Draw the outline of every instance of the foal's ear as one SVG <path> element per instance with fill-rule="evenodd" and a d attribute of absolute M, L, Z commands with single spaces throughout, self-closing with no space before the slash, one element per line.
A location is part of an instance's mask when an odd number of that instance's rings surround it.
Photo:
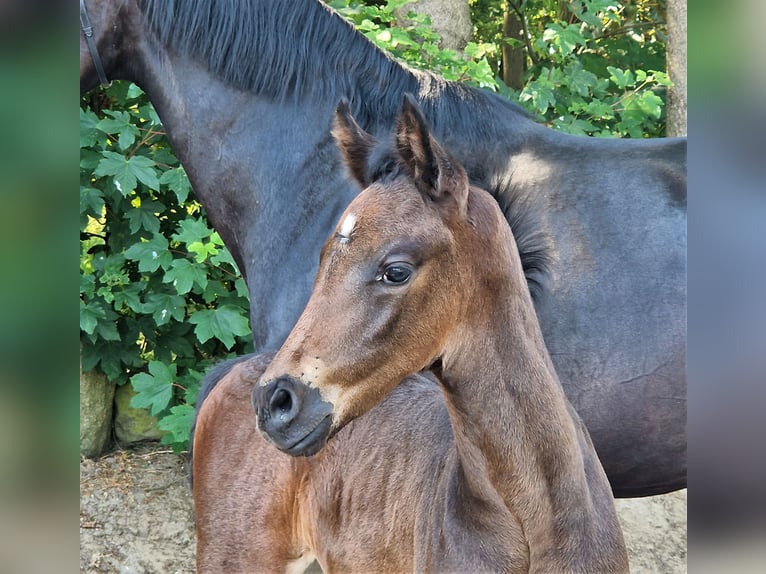
<path fill-rule="evenodd" d="M 417 187 L 422 193 L 441 205 L 456 207 L 460 214 L 465 214 L 469 185 L 465 170 L 436 140 L 430 133 L 427 123 L 415 99 L 409 94 L 405 94 L 402 106 L 396 122 L 396 147 L 404 166 Z"/>
<path fill-rule="evenodd" d="M 353 178 L 360 184 L 362 188 L 366 188 L 371 183 L 369 175 L 368 162 L 370 153 L 377 142 L 375 138 L 361 128 L 352 116 L 349 101 L 343 97 L 338 104 L 332 129 L 332 133 L 340 150 L 343 159 Z"/>

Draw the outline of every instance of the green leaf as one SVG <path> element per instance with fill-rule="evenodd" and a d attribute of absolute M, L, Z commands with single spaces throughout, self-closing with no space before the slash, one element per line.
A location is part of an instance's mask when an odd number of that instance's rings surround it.
<path fill-rule="evenodd" d="M 579 30 L 579 26 L 575 24 L 570 24 L 565 27 L 558 23 L 553 23 L 548 26 L 543 34 L 543 40 L 550 43 L 551 45 L 559 48 L 560 54 L 565 55 L 570 54 L 579 45 L 585 46 L 586 42 Z"/>
<path fill-rule="evenodd" d="M 212 256 L 215 256 L 218 252 L 218 247 L 212 242 L 198 242 L 189 243 L 187 246 L 188 251 L 195 254 L 195 259 L 197 263 L 202 263 Z"/>
<path fill-rule="evenodd" d="M 213 232 L 206 220 L 189 217 L 179 222 L 176 233 L 172 235 L 172 239 L 181 243 L 190 244 L 198 242 L 210 236 Z"/>
<path fill-rule="evenodd" d="M 99 131 L 95 128 L 99 120 L 95 113 L 89 109 L 83 110 L 81 107 L 80 112 L 80 148 L 85 148 L 94 146 L 101 142 L 103 136 L 100 136 Z"/>
<path fill-rule="evenodd" d="M 133 124 L 129 113 L 124 111 L 105 110 L 104 113 L 111 117 L 102 119 L 96 124 L 96 128 L 108 134 L 117 134 L 119 147 L 126 151 L 134 142 L 139 132 L 138 127 Z"/>
<path fill-rule="evenodd" d="M 81 300 L 80 305 L 80 327 L 82 331 L 97 338 L 101 338 L 105 341 L 120 341 L 121 338 L 114 321 L 116 314 L 105 306 L 101 300 L 94 300 L 87 303 Z"/>
<path fill-rule="evenodd" d="M 180 322 L 184 319 L 185 313 L 185 300 L 182 296 L 165 293 L 152 293 L 146 296 L 146 301 L 141 310 L 145 313 L 151 313 L 157 326 L 161 326 L 167 324 L 172 319 Z"/>
<path fill-rule="evenodd" d="M 86 339 L 83 343 L 83 370 L 87 371 L 97 367 L 104 373 L 111 382 L 121 384 L 128 380 L 124 366 L 137 367 L 144 364 L 137 356 L 134 348 L 127 348 L 120 342 L 109 342 L 100 340 L 95 344 L 89 344 Z"/>
<path fill-rule="evenodd" d="M 565 117 L 567 118 L 554 120 L 554 127 L 559 130 L 568 133 L 578 135 L 588 135 L 594 132 L 596 128 L 592 123 L 586 120 L 569 117 Z"/>
<path fill-rule="evenodd" d="M 228 285 L 222 281 L 216 280 L 210 280 L 202 295 L 205 302 L 209 304 L 214 304 L 221 305 L 226 304 L 223 302 L 230 302 L 231 296 L 230 298 L 231 293 Z"/>
<path fill-rule="evenodd" d="M 201 386 L 201 382 L 211 365 L 206 365 L 202 362 L 195 363 L 195 366 L 199 367 L 199 371 L 190 367 L 186 372 L 181 381 L 182 386 L 186 389 L 184 395 L 184 402 L 190 405 L 194 405 L 196 403 Z"/>
<path fill-rule="evenodd" d="M 123 311 L 141 312 L 143 308 L 143 304 L 140 299 L 140 295 L 143 291 L 145 283 L 134 282 L 117 289 L 113 290 L 114 303 L 114 307 L 118 312 Z"/>
<path fill-rule="evenodd" d="M 134 156 L 130 157 L 111 151 L 102 151 L 103 158 L 95 169 L 94 174 L 99 177 L 110 175 L 114 177 L 115 182 L 123 196 L 127 196 L 136 188 L 137 180 L 142 182 L 150 188 L 155 190 L 159 189 L 159 181 L 154 171 L 155 162 L 145 156 Z"/>
<path fill-rule="evenodd" d="M 96 328 L 96 332 L 100 338 L 106 341 L 121 341 L 121 337 L 117 328 L 116 323 L 111 320 L 104 320 L 99 322 Z"/>
<path fill-rule="evenodd" d="M 171 407 L 170 413 L 161 419 L 158 424 L 158 428 L 166 432 L 161 439 L 161 443 L 166 444 L 172 444 L 174 448 L 180 449 L 184 447 L 189 439 L 192 425 L 194 420 L 194 408 L 190 405 L 186 404 L 182 404 Z"/>
<path fill-rule="evenodd" d="M 200 359 L 195 356 L 195 349 L 190 341 L 194 339 L 191 330 L 187 324 L 181 325 L 186 328 L 183 332 L 178 329 L 179 323 L 174 323 L 170 332 L 163 331 L 157 338 L 155 352 L 155 358 L 158 360 L 164 360 L 169 362 L 184 357 L 189 357 L 196 361 Z"/>
<path fill-rule="evenodd" d="M 80 213 L 87 213 L 100 218 L 105 204 L 101 190 L 92 187 L 80 186 Z"/>
<path fill-rule="evenodd" d="M 224 305 L 217 309 L 205 309 L 195 312 L 188 321 L 196 326 L 194 331 L 200 342 L 204 343 L 214 337 L 223 343 L 228 350 L 235 344 L 234 336 L 245 336 L 250 334 L 249 322 L 242 308 L 229 305 Z"/>
<path fill-rule="evenodd" d="M 140 206 L 128 210 L 125 214 L 125 218 L 128 219 L 130 232 L 134 234 L 143 229 L 151 233 L 156 234 L 160 232 L 160 220 L 156 214 L 160 213 L 166 208 L 162 203 L 149 200 L 143 200 Z"/>
<path fill-rule="evenodd" d="M 376 43 L 381 44 L 386 44 L 391 42 L 391 31 L 388 29 L 384 29 L 377 32 L 374 39 L 375 39 Z"/>
<path fill-rule="evenodd" d="M 93 274 L 88 272 L 81 267 L 80 286 L 80 293 L 82 298 L 88 299 L 93 298 L 95 291 L 95 278 Z M 81 305 L 85 303 L 82 300 Z"/>
<path fill-rule="evenodd" d="M 625 71 L 612 66 L 607 66 L 607 70 L 610 74 L 610 78 L 617 87 L 622 89 L 635 84 L 635 78 L 633 74 L 630 70 Z"/>
<path fill-rule="evenodd" d="M 92 303 L 88 304 L 81 300 L 80 303 L 80 329 L 89 334 L 94 334 L 99 321 L 106 318 L 105 310 L 100 303 Z"/>
<path fill-rule="evenodd" d="M 660 71 L 650 70 L 651 74 L 649 78 L 659 85 L 667 87 L 673 87 L 674 83 L 670 79 L 667 73 Z"/>
<path fill-rule="evenodd" d="M 136 178 L 132 173 L 128 165 L 127 159 L 124 155 L 110 151 L 104 151 L 98 165 L 94 171 L 95 176 L 100 177 L 109 175 L 113 177 L 119 191 L 125 196 L 135 189 L 137 182 Z"/>
<path fill-rule="evenodd" d="M 125 96 L 129 99 L 137 99 L 144 94 L 143 90 L 140 87 L 133 83 L 131 83 L 128 88 Z"/>
<path fill-rule="evenodd" d="M 584 97 L 589 96 L 591 89 L 597 84 L 597 77 L 591 72 L 584 69 L 570 69 L 568 76 L 568 84 L 570 90 Z"/>
<path fill-rule="evenodd" d="M 535 110 L 543 114 L 551 107 L 555 106 L 556 102 L 556 97 L 554 91 L 553 86 L 542 80 L 538 82 L 531 82 L 523 89 L 521 96 L 522 101 L 531 99 Z"/>
<path fill-rule="evenodd" d="M 621 134 L 623 134 L 633 138 L 641 138 L 643 134 L 641 128 L 642 122 L 644 115 L 641 111 L 635 108 L 631 108 L 623 111 L 620 115 L 620 121 L 616 124 L 615 129 Z"/>
<path fill-rule="evenodd" d="M 399 28 L 392 28 L 387 31 L 390 33 L 390 37 L 389 41 L 393 47 L 402 46 L 417 46 L 417 43 L 411 39 L 409 35 L 406 31 Z"/>
<path fill-rule="evenodd" d="M 591 100 L 586 106 L 584 111 L 592 117 L 602 119 L 612 119 L 614 116 L 612 106 L 605 102 L 600 100 Z"/>
<path fill-rule="evenodd" d="M 159 183 L 162 184 L 167 185 L 170 190 L 174 192 L 179 203 L 185 203 L 191 190 L 191 187 L 184 169 L 180 167 L 168 169 L 162 173 L 159 179 Z"/>
<path fill-rule="evenodd" d="M 559 41 L 563 52 L 568 53 L 574 51 L 578 45 L 585 46 L 586 42 L 580 31 L 579 25 L 575 24 L 570 24 L 564 29 L 563 29 L 559 35 Z"/>
<path fill-rule="evenodd" d="M 154 272 L 161 266 L 165 269 L 170 266 L 173 260 L 172 256 L 168 251 L 169 244 L 166 238 L 159 234 L 154 234 L 153 238 L 148 241 L 143 241 L 134 244 L 125 251 L 125 257 L 130 260 L 137 261 L 139 265 L 139 271 L 146 272 Z"/>
<path fill-rule="evenodd" d="M 140 106 L 138 113 L 139 118 L 143 121 L 147 122 L 152 128 L 157 129 L 161 128 L 162 124 L 160 119 L 156 111 L 152 105 L 148 104 Z"/>
<path fill-rule="evenodd" d="M 237 295 L 247 300 L 249 296 L 249 291 L 245 282 L 243 278 L 239 277 L 235 282 L 235 288 Z"/>
<path fill-rule="evenodd" d="M 156 174 L 156 163 L 150 158 L 144 156 L 134 155 L 127 161 L 133 173 L 137 179 L 153 190 L 159 190 L 160 187 L 158 178 Z"/>
<path fill-rule="evenodd" d="M 210 258 L 210 262 L 218 266 L 222 266 L 227 265 L 231 267 L 238 276 L 241 275 L 237 266 L 231 254 L 227 248 L 221 247 L 215 255 Z"/>
<path fill-rule="evenodd" d="M 130 379 L 136 394 L 131 400 L 130 405 L 135 408 L 148 408 L 151 414 L 155 416 L 168 407 L 173 395 L 173 384 L 176 378 L 176 366 L 172 364 L 168 365 L 157 361 L 150 361 L 148 365 L 149 373 L 139 373 Z"/>
<path fill-rule="evenodd" d="M 170 267 L 166 272 L 163 279 L 163 283 L 172 283 L 178 293 L 183 295 L 191 291 L 192 287 L 196 284 L 202 289 L 206 288 L 208 281 L 208 277 L 206 271 L 203 267 L 194 264 L 186 259 L 174 259 Z"/>
<path fill-rule="evenodd" d="M 640 109 L 647 115 L 658 120 L 661 115 L 664 102 L 661 98 L 651 91 L 643 91 L 638 101 Z"/>

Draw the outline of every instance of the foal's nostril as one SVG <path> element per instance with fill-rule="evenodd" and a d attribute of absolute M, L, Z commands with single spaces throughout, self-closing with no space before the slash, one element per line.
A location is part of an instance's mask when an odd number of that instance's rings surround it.
<path fill-rule="evenodd" d="M 270 402 L 270 409 L 273 416 L 279 415 L 283 416 L 291 411 L 293 404 L 292 394 L 287 390 L 283 388 L 277 388 L 273 395 Z"/>
<path fill-rule="evenodd" d="M 329 436 L 332 423 L 332 404 L 322 400 L 318 389 L 310 387 L 289 375 L 285 375 L 257 385 L 253 390 L 252 399 L 259 431 L 281 450 L 295 456 L 309 456 L 321 449 Z"/>

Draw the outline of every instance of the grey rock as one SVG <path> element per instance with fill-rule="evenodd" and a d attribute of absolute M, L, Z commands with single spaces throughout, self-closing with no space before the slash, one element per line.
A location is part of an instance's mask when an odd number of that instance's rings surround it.
<path fill-rule="evenodd" d="M 105 375 L 94 370 L 80 373 L 80 455 L 89 458 L 95 458 L 101 455 L 109 444 L 111 433 L 115 384 L 108 381 Z"/>
<path fill-rule="evenodd" d="M 127 383 L 117 389 L 115 395 L 115 410 L 114 429 L 117 440 L 122 446 L 149 440 L 159 440 L 163 434 L 157 426 L 158 422 L 157 418 L 151 415 L 147 409 L 130 407 L 131 398 L 136 394 L 131 385 Z"/>

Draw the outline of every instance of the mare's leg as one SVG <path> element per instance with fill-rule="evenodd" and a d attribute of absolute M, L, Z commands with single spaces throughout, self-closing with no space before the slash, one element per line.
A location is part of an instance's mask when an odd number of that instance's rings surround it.
<path fill-rule="evenodd" d="M 197 572 L 201 574 L 235 572 L 285 572 L 287 565 L 297 557 L 294 549 L 291 486 L 291 466 L 289 457 L 280 453 L 263 439 L 256 430 L 250 395 L 253 386 L 265 366 L 265 362 L 254 359 L 234 366 L 211 391 L 199 410 L 194 436 L 193 485 L 197 539 Z"/>

